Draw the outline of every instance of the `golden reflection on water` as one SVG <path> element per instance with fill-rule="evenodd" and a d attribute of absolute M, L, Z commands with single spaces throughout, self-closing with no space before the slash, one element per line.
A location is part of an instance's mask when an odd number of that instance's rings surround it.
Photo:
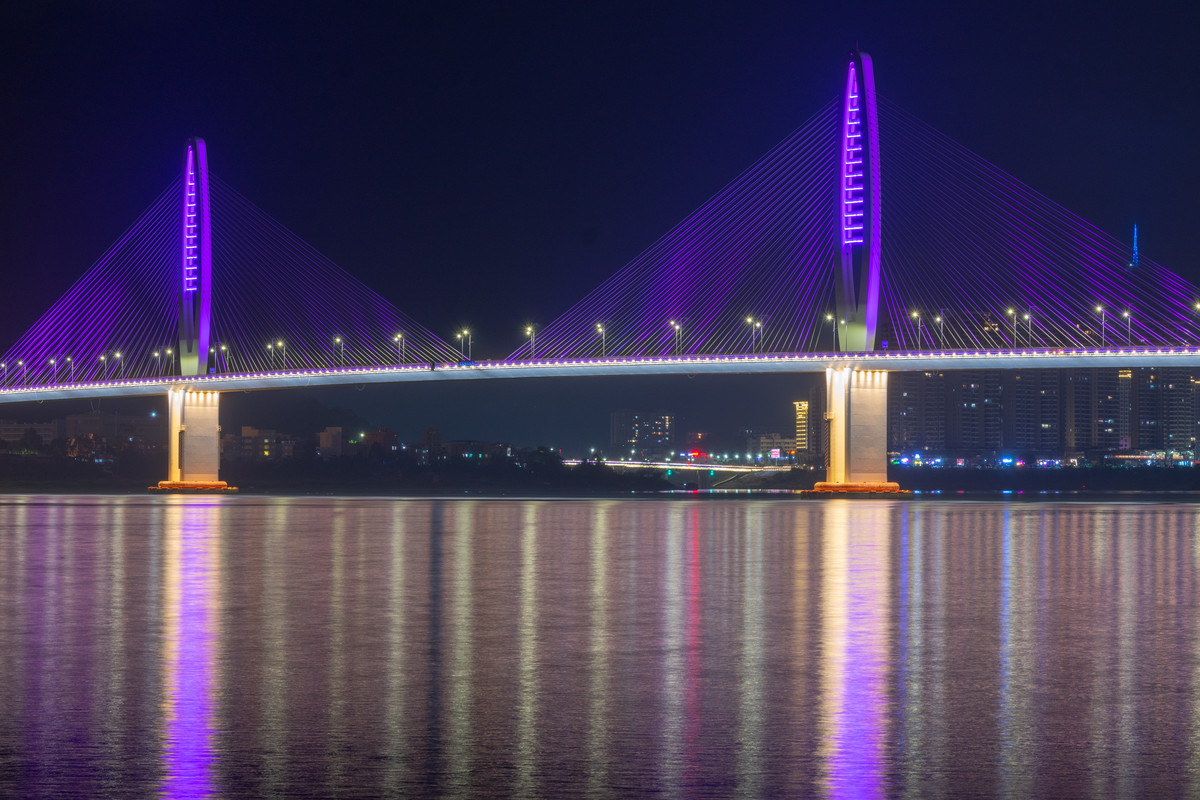
<path fill-rule="evenodd" d="M 475 633 L 473 626 L 473 582 L 472 565 L 477 504 L 473 501 L 465 501 L 454 506 L 454 596 L 451 626 L 452 646 L 449 677 L 449 723 L 447 733 L 448 761 L 453 766 L 448 794 L 453 797 L 468 797 L 473 794 L 471 778 L 474 737 L 472 717 L 473 711 L 473 645 Z"/>
<path fill-rule="evenodd" d="M 611 797 L 614 793 L 608 784 L 609 738 L 610 652 L 608 566 L 609 539 L 608 520 L 609 502 L 602 501 L 595 504 L 590 520 L 589 541 L 589 568 L 590 588 L 588 609 L 589 621 L 588 697 L 587 702 L 587 795 L 591 798 Z"/>
<path fill-rule="evenodd" d="M 758 507 L 749 510 L 739 526 L 742 530 L 743 563 L 742 586 L 742 625 L 739 672 L 739 743 L 737 755 L 737 796 L 761 797 L 764 767 L 762 760 L 764 717 L 766 713 L 765 639 L 764 552 L 763 509 Z"/>
<path fill-rule="evenodd" d="M 289 603 L 285 569 L 289 553 L 287 532 L 289 519 L 287 505 L 282 502 L 271 503 L 265 514 L 261 510 L 251 518 L 260 530 L 261 541 L 263 612 L 261 617 L 263 633 L 261 672 L 261 682 L 263 723 L 261 735 L 264 758 L 264 791 L 273 796 L 281 795 L 286 784 L 288 747 L 287 732 L 287 714 L 290 699 L 287 690 L 289 639 L 288 635 Z"/>
<path fill-rule="evenodd" d="M 1197 625 L 1193 633 L 1191 682 L 1190 691 L 1190 735 L 1188 769 L 1190 794 L 1195 797 L 1200 797 L 1200 625 Z M 1192 520 L 1189 533 L 1192 541 L 1191 552 L 1192 556 L 1189 574 L 1194 592 L 1200 582 L 1197 578 L 1200 574 L 1200 515 Z"/>
<path fill-rule="evenodd" d="M 407 727 L 404 723 L 407 711 L 407 648 L 406 625 L 407 609 L 405 589 L 406 562 L 405 557 L 406 527 L 406 504 L 400 503 L 391 508 L 388 536 L 387 607 L 387 641 L 388 647 L 386 669 L 385 717 L 386 738 L 383 744 L 385 757 L 384 788 L 389 796 L 402 797 L 401 789 L 409 779 L 406 755 L 407 744 L 406 737 Z"/>
<path fill-rule="evenodd" d="M 519 612 L 518 640 L 519 654 L 519 678 L 517 698 L 516 768 L 515 795 L 521 798 L 538 797 L 537 775 L 538 739 L 537 721 L 539 693 L 537 668 L 538 646 L 538 589 L 537 585 L 539 517 L 543 505 L 535 502 L 525 506 L 520 539 Z"/>
<path fill-rule="evenodd" d="M 889 542 L 888 505 L 864 504 L 835 499 L 826 505 L 823 529 L 822 594 L 822 642 L 820 731 L 821 787 L 826 797 L 874 798 L 883 796 L 889 705 L 887 686 L 889 667 Z"/>

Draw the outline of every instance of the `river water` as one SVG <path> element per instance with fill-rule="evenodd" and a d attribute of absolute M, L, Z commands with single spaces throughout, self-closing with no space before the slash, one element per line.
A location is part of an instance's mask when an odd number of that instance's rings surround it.
<path fill-rule="evenodd" d="M 607 500 L 9 497 L 0 500 L 0 797 L 623 797 L 646 794 L 686 797 L 1132 797 L 1200 795 L 1200 504 L 628 499 Z"/>

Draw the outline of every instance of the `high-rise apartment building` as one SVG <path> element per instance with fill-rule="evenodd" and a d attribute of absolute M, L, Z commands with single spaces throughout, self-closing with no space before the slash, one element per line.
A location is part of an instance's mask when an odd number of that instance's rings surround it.
<path fill-rule="evenodd" d="M 807 452 L 810 448 L 810 434 L 809 425 L 810 403 L 807 399 L 802 401 L 794 401 L 795 415 L 795 439 L 794 447 L 797 452 Z"/>
<path fill-rule="evenodd" d="M 1060 370 L 1011 370 L 1004 373 L 1001 403 L 1003 423 L 1003 449 L 1014 454 L 1027 454 L 1053 456 L 1060 454 L 1062 447 L 1062 434 L 1060 396 Z"/>
<path fill-rule="evenodd" d="M 1193 452 L 1195 445 L 1195 432 L 1196 418 L 1192 380 L 1190 369 L 1185 367 L 1162 368 L 1161 396 L 1163 449 L 1174 452 Z"/>
<path fill-rule="evenodd" d="M 947 373 L 948 395 L 946 422 L 946 446 L 948 455 L 962 457 L 993 457 L 1002 447 L 1002 386 L 1000 370 L 966 370 Z"/>
<path fill-rule="evenodd" d="M 888 383 L 889 449 L 895 452 L 918 453 L 928 456 L 940 456 L 946 453 L 946 373 L 939 371 L 899 372 L 890 374 Z"/>
<path fill-rule="evenodd" d="M 1163 448 L 1162 415 L 1161 369 L 1144 367 L 1133 370 L 1133 419 L 1137 421 L 1134 430 L 1134 450 L 1159 450 Z"/>

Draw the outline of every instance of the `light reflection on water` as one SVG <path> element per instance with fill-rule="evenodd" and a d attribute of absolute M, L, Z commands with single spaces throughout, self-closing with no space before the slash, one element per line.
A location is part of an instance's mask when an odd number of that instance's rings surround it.
<path fill-rule="evenodd" d="M 710 796 L 929 797 L 1180 796 L 1200 793 L 1200 505 L 746 500 L 443 500 L 30 497 L 0 503 L 0 796 L 323 797 L 354 796 Z"/>

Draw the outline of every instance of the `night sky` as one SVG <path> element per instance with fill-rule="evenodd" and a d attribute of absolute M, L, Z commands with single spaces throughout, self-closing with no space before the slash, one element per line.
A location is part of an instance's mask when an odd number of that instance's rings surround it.
<path fill-rule="evenodd" d="M 0 264 L 5 302 L 0 335 L 5 349 L 114 241 L 178 173 L 186 137 L 206 137 L 212 172 L 444 339 L 466 324 L 475 332 L 475 358 L 503 357 L 519 345 L 526 322 L 547 323 L 679 221 L 839 92 L 848 51 L 857 43 L 874 58 L 878 92 L 1119 239 L 1138 222 L 1142 253 L 1197 281 L 1200 269 L 1192 239 L 1200 213 L 1196 42 L 1200 15 L 1186 4 L 985 4 L 623 3 L 169 4 L 141 2 L 75 4 L 18 2 L 0 11 Z M 425 425 L 441 426 L 444 437 L 500 438 L 573 447 L 607 439 L 607 412 L 622 406 L 654 406 L 683 414 L 690 428 L 742 427 L 786 431 L 800 378 L 642 380 L 579 379 L 571 381 L 326 391 L 322 400 L 352 407 L 411 438 Z"/>

